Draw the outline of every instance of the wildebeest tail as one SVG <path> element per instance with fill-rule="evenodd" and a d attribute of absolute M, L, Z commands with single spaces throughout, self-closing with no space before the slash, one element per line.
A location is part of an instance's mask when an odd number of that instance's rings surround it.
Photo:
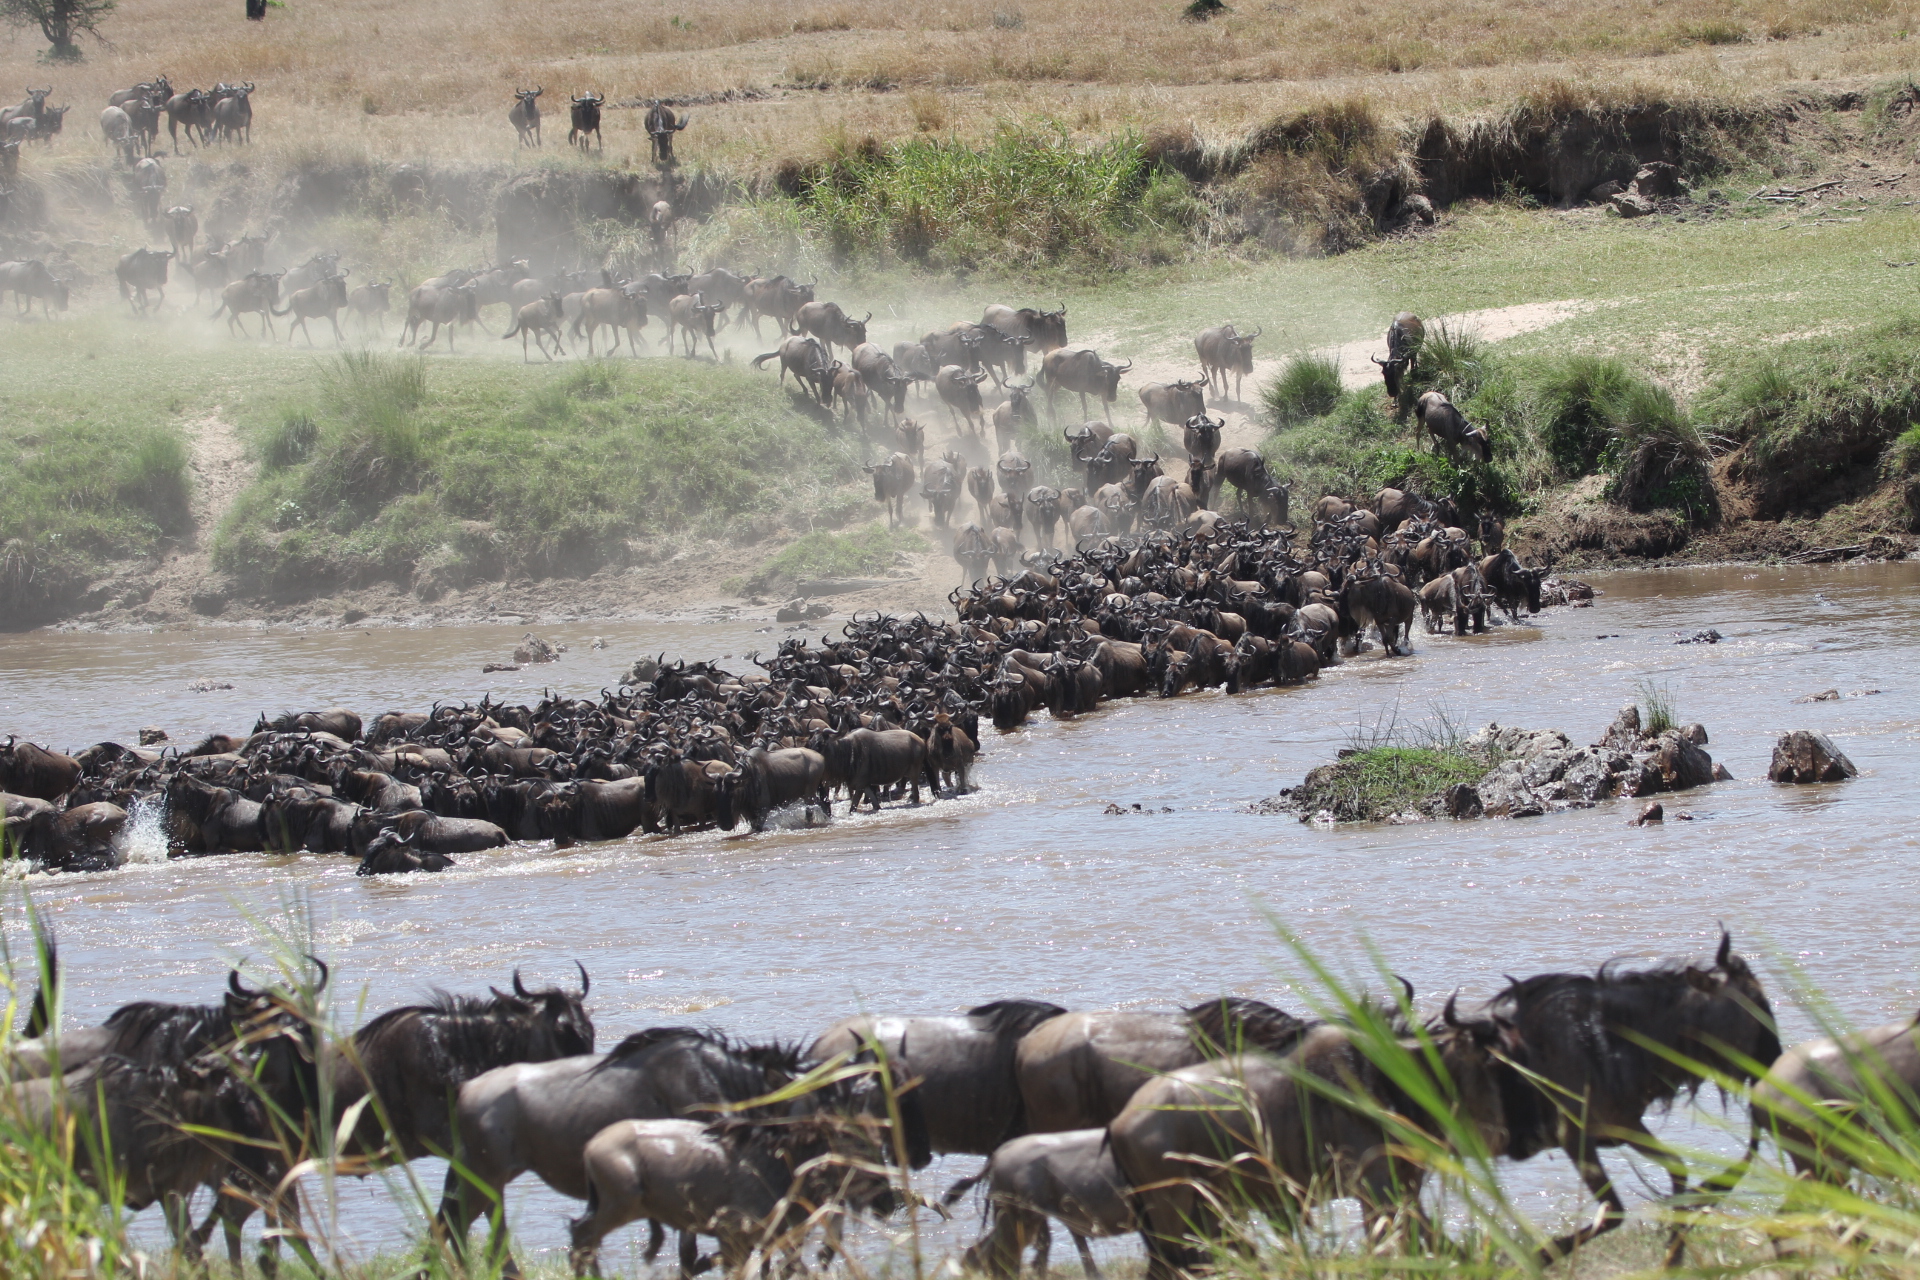
<path fill-rule="evenodd" d="M 767 361 L 779 357 L 781 352 L 775 351 L 762 354 L 755 357 L 751 362 L 752 367 L 759 368 Z"/>
<path fill-rule="evenodd" d="M 976 1174 L 959 1179 L 943 1194 L 940 1203 L 943 1208 L 950 1207 L 991 1174 L 991 1158 Z"/>

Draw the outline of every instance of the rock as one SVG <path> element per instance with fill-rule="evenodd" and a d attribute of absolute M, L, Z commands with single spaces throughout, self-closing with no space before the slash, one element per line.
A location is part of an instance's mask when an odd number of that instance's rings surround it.
<path fill-rule="evenodd" d="M 358 608 L 348 608 L 343 613 L 342 620 L 345 625 L 352 625 L 364 620 L 369 616 L 366 610 Z"/>
<path fill-rule="evenodd" d="M 1680 821 L 1694 821 L 1694 815 L 1689 811 L 1682 810 L 1675 813 L 1674 818 Z"/>
<path fill-rule="evenodd" d="M 1680 731 L 1681 735 L 1696 746 L 1708 746 L 1708 732 L 1704 725 L 1696 722 L 1681 727 Z"/>
<path fill-rule="evenodd" d="M 1841 696 L 1837 688 L 1831 688 L 1822 692 L 1794 699 L 1795 704 L 1803 704 L 1839 700 Z"/>
<path fill-rule="evenodd" d="M 205 616 L 217 616 L 225 610 L 228 600 L 224 592 L 214 588 L 202 588 L 194 591 L 189 598 L 189 605 L 193 612 Z"/>
<path fill-rule="evenodd" d="M 810 602 L 803 598 L 796 597 L 780 607 L 776 614 L 776 622 L 799 622 L 810 621 L 830 616 L 834 610 L 831 605 L 821 602 Z"/>
<path fill-rule="evenodd" d="M 596 635 L 592 640 L 590 647 L 591 651 L 597 651 L 605 649 L 609 646 L 604 638 Z"/>
<path fill-rule="evenodd" d="M 1735 780 L 1730 771 L 1721 763 L 1715 762 L 1712 779 L 1717 782 Z"/>
<path fill-rule="evenodd" d="M 1547 811 L 1547 802 L 1526 786 L 1523 774 L 1524 765 L 1519 762 L 1509 761 L 1482 777 L 1474 787 L 1482 804 L 1483 816 L 1513 818 L 1540 815 Z"/>
<path fill-rule="evenodd" d="M 1610 198 L 1607 204 L 1623 218 L 1636 218 L 1656 213 L 1656 207 L 1651 201 L 1632 191 L 1617 193 Z"/>
<path fill-rule="evenodd" d="M 1586 197 L 1589 202 L 1597 204 L 1609 203 L 1613 197 L 1625 189 L 1622 183 L 1614 179 L 1608 179 L 1591 188 Z"/>
<path fill-rule="evenodd" d="M 1629 763 L 1628 757 L 1617 753 L 1609 754 L 1597 748 L 1575 750 L 1562 777 L 1563 799 L 1584 805 L 1610 798 L 1618 791 L 1619 777 Z"/>
<path fill-rule="evenodd" d="M 1643 165 L 1636 173 L 1630 190 L 1649 201 L 1675 197 L 1681 194 L 1687 187 L 1677 167 L 1668 162 L 1653 161 Z"/>
<path fill-rule="evenodd" d="M 535 664 L 557 662 L 562 650 L 528 632 L 514 651 L 513 659 L 516 663 L 527 664 Z"/>
<path fill-rule="evenodd" d="M 1677 791 L 1710 784 L 1713 780 L 1713 763 L 1709 754 L 1685 737 L 1680 730 L 1667 730 L 1656 740 L 1652 750 L 1634 759 L 1640 770 L 1636 787 L 1630 794 L 1643 795 L 1658 791 Z"/>
<path fill-rule="evenodd" d="M 482 673 L 487 674 L 499 672 L 515 672 L 521 670 L 520 665 L 512 663 L 486 663 L 482 669 Z"/>
<path fill-rule="evenodd" d="M 1418 193 L 1409 196 L 1397 207 L 1396 214 L 1400 219 L 1420 222 L 1425 225 L 1433 225 L 1437 219 L 1432 202 L 1425 196 Z"/>
<path fill-rule="evenodd" d="M 199 693 L 228 690 L 232 690 L 235 686 L 230 682 L 202 678 L 190 682 L 187 687 L 189 691 Z"/>
<path fill-rule="evenodd" d="M 1797 783 L 1834 782 L 1857 776 L 1858 769 L 1825 735 L 1805 730 L 1795 730 L 1784 735 L 1775 746 L 1768 774 L 1769 780 L 1778 783 Z"/>
<path fill-rule="evenodd" d="M 1457 820 L 1482 816 L 1484 809 L 1477 789 L 1470 783 L 1456 783 L 1443 793 L 1442 810 Z"/>
<path fill-rule="evenodd" d="M 1639 827 L 1664 821 L 1664 810 L 1662 805 L 1656 801 L 1648 804 L 1635 819 L 1631 820 L 1629 825 Z"/>
<path fill-rule="evenodd" d="M 1623 706 L 1599 741 L 1594 746 L 1629 752 L 1639 749 L 1642 744 L 1641 722 L 1638 706 L 1630 703 Z"/>
<path fill-rule="evenodd" d="M 1717 630 L 1709 629 L 1695 632 L 1690 635 L 1682 636 L 1676 633 L 1675 644 L 1716 644 L 1724 637 Z"/>
<path fill-rule="evenodd" d="M 148 726 L 138 729 L 138 743 L 142 746 L 149 746 L 169 741 L 169 735 L 165 729 L 157 726 Z"/>

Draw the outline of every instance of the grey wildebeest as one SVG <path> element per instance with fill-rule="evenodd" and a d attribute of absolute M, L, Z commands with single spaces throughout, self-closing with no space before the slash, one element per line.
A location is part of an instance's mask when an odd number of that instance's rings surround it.
<path fill-rule="evenodd" d="M 993 473 L 985 467 L 974 467 L 967 470 L 965 480 L 969 495 L 974 499 L 982 522 L 989 528 L 992 524 L 992 501 L 995 491 Z"/>
<path fill-rule="evenodd" d="M 638 357 L 637 341 L 648 320 L 646 299 L 635 284 L 587 290 L 582 294 L 579 315 L 573 320 L 573 332 L 577 339 L 584 331 L 589 357 L 593 356 L 595 336 L 599 328 L 607 326 L 612 332 L 608 355 L 617 351 L 621 333 L 624 329 L 631 355 Z"/>
<path fill-rule="evenodd" d="M 747 821 L 754 832 L 764 831 L 768 817 L 778 808 L 817 796 L 822 788 L 826 765 L 822 754 L 807 748 L 784 748 L 770 751 L 757 747 L 746 753 L 738 767 L 718 782 L 718 826 L 729 831 L 741 820 Z"/>
<path fill-rule="evenodd" d="M 1713 963 L 1706 965 L 1673 962 L 1635 971 L 1607 965 L 1592 974 L 1550 973 L 1513 981 L 1488 1006 L 1492 1014 L 1517 1029 L 1540 1094 L 1527 1125 L 1512 1124 L 1507 1154 L 1518 1161 L 1557 1147 L 1566 1153 L 1601 1207 L 1592 1222 L 1557 1239 L 1540 1254 L 1543 1264 L 1622 1224 L 1626 1211 L 1598 1152 L 1611 1146 L 1631 1146 L 1668 1170 L 1675 1198 L 1689 1191 L 1686 1160 L 1646 1130 L 1645 1113 L 1715 1078 L 1750 1083 L 1781 1055 L 1781 1047 L 1765 988 L 1723 930 Z M 1668 1235 L 1667 1265 L 1677 1265 L 1684 1251 L 1683 1223 Z"/>
<path fill-rule="evenodd" d="M 66 281 L 54 276 L 41 260 L 31 260 L 0 263 L 0 293 L 13 292 L 18 314 L 30 314 L 35 299 L 41 302 L 44 314 L 50 319 L 52 310 L 66 311 L 70 302 L 70 286 Z"/>
<path fill-rule="evenodd" d="M 323 316 L 328 318 L 338 345 L 345 341 L 339 327 L 338 312 L 347 305 L 348 297 L 344 272 L 291 293 L 287 299 L 288 305 L 284 310 L 276 309 L 272 314 L 277 317 L 291 315 L 295 317 L 289 328 L 289 342 L 292 342 L 293 330 L 296 326 L 308 337 L 309 345 L 313 345 L 308 325 L 309 319 Z"/>
<path fill-rule="evenodd" d="M 863 438 L 868 428 L 871 403 L 874 397 L 861 376 L 856 370 L 843 366 L 837 360 L 833 367 L 833 397 L 839 404 L 843 424 L 851 417 L 857 417 Z"/>
<path fill-rule="evenodd" d="M 135 153 L 132 118 L 123 107 L 111 105 L 102 110 L 99 120 L 102 139 L 108 144 L 109 148 L 121 154 L 130 164 Z"/>
<path fill-rule="evenodd" d="M 1138 1088 L 1153 1076 L 1251 1047 L 1275 1054 L 1288 1052 L 1309 1024 L 1270 1005 L 1238 996 L 1206 1001 L 1176 1014 L 1128 1011 L 1066 1013 L 1035 1028 L 1018 1046 L 1015 1068 L 1030 1133 L 1102 1127 L 1119 1114 Z"/>
<path fill-rule="evenodd" d="M 706 301 L 718 303 L 730 307 L 744 306 L 746 299 L 746 289 L 747 281 L 723 267 L 713 267 L 708 270 L 690 277 L 685 292 L 702 294 Z"/>
<path fill-rule="evenodd" d="M 961 480 L 958 467 L 944 456 L 925 466 L 922 477 L 921 495 L 928 503 L 932 527 L 944 529 L 949 527 L 952 512 L 958 500 Z"/>
<path fill-rule="evenodd" d="M 213 106 L 210 130 L 216 140 L 250 143 L 251 124 L 253 116 L 249 97 L 255 86 L 251 81 L 231 89 L 216 100 Z"/>
<path fill-rule="evenodd" d="M 920 785 L 926 774 L 926 742 L 918 735 L 905 729 L 873 730 L 860 727 L 836 737 L 826 730 L 815 734 L 809 745 L 820 751 L 827 761 L 826 785 L 830 788 L 844 785 L 850 798 L 850 813 L 856 811 L 864 797 L 874 811 L 878 811 L 883 793 L 902 785 L 911 789 L 911 804 L 921 804 Z"/>
<path fill-rule="evenodd" d="M 678 330 L 683 337 L 686 357 L 690 359 L 696 355 L 699 339 L 705 337 L 711 354 L 717 362 L 718 357 L 714 342 L 716 316 L 726 309 L 723 303 L 707 304 L 699 294 L 678 296 L 670 301 L 668 310 L 669 328 L 668 342 L 671 346 L 673 334 Z"/>
<path fill-rule="evenodd" d="M 1016 309 L 996 304 L 985 308 L 981 323 L 992 327 L 1008 337 L 1024 337 L 1035 352 L 1042 355 L 1067 346 L 1066 316 L 1067 310 L 1064 304 L 1052 312 L 1029 307 Z M 1016 349 L 1013 355 L 1014 373 L 1026 373 L 1024 349 Z"/>
<path fill-rule="evenodd" d="M 1055 546 L 1055 531 L 1061 512 L 1062 494 L 1056 487 L 1041 485 L 1029 489 L 1026 495 L 1025 504 L 1041 548 L 1050 549 Z"/>
<path fill-rule="evenodd" d="M 166 223 L 170 241 L 177 258 L 184 261 L 191 256 L 199 228 L 198 220 L 191 206 L 173 206 L 166 211 Z"/>
<path fill-rule="evenodd" d="M 1205 416 L 1204 388 L 1208 381 L 1204 378 L 1197 380 L 1181 380 L 1171 384 L 1150 383 L 1140 388 L 1138 393 L 1146 413 L 1143 430 L 1157 421 L 1169 426 L 1182 426 L 1195 417 Z"/>
<path fill-rule="evenodd" d="M 584 95 L 572 95 L 571 100 L 571 125 L 568 138 L 569 145 L 578 144 L 583 151 L 587 150 L 590 138 L 603 148 L 603 138 L 601 132 L 601 111 L 605 98 L 590 91 Z"/>
<path fill-rule="evenodd" d="M 795 332 L 809 334 L 819 339 L 831 355 L 835 346 L 845 347 L 850 352 L 867 342 L 867 324 L 873 318 L 870 310 L 864 319 L 857 321 L 850 319 L 837 303 L 813 301 L 799 307 L 794 319 Z"/>
<path fill-rule="evenodd" d="M 432 324 L 432 329 L 427 338 L 418 343 L 421 349 L 431 349 L 443 328 L 446 332 L 450 354 L 454 349 L 454 333 L 457 325 L 468 324 L 482 328 L 479 313 L 480 303 L 476 283 L 469 283 L 444 287 L 419 286 L 410 294 L 407 320 L 403 328 L 402 345 L 412 336 L 416 336 L 421 323 Z"/>
<path fill-rule="evenodd" d="M 1774 1061 L 1750 1096 L 1756 1147 L 1760 1132 L 1772 1132 L 1800 1176 L 1843 1186 L 1858 1165 L 1871 1174 L 1883 1174 L 1873 1163 L 1877 1133 L 1907 1132 L 1920 1116 L 1914 1101 L 1920 1094 L 1920 1015 L 1855 1032 L 1813 1039 L 1792 1047 Z M 1790 1191 L 1787 1210 L 1792 1213 L 1796 1198 Z"/>
<path fill-rule="evenodd" d="M 904 453 L 894 452 L 884 462 L 868 465 L 863 468 L 873 480 L 875 500 L 883 504 L 887 511 L 890 528 L 909 522 L 906 512 L 906 499 L 911 492 L 915 476 L 913 465 Z"/>
<path fill-rule="evenodd" d="M 1483 463 L 1491 462 L 1491 444 L 1486 430 L 1469 422 L 1443 392 L 1431 389 L 1418 397 L 1414 411 L 1418 422 L 1435 443 L 1434 447 L 1444 450 L 1449 457 L 1457 457 L 1462 447 L 1471 456 Z"/>
<path fill-rule="evenodd" d="M 802 387 L 811 387 L 816 400 L 825 407 L 831 403 L 833 363 L 817 339 L 809 337 L 788 336 L 776 351 L 758 355 L 750 362 L 754 368 L 760 368 L 767 360 L 780 359 L 780 380 L 782 387 L 790 371 Z"/>
<path fill-rule="evenodd" d="M 894 428 L 894 437 L 900 450 L 914 459 L 917 466 L 924 463 L 926 432 L 925 424 L 910 418 L 901 420 Z M 964 462 L 957 464 L 964 469 Z"/>
<path fill-rule="evenodd" d="M 651 145 L 651 157 L 655 162 L 665 165 L 675 164 L 674 145 L 674 134 L 685 129 L 690 122 L 690 114 L 678 116 L 664 101 L 656 100 L 650 106 L 644 121 Z"/>
<path fill-rule="evenodd" d="M 1046 353 L 1042 360 L 1040 380 L 1046 384 L 1049 418 L 1057 422 L 1056 395 L 1061 391 L 1075 392 L 1080 396 L 1082 417 L 1086 415 L 1088 394 L 1096 395 L 1103 404 L 1103 415 L 1111 426 L 1111 406 L 1117 395 L 1120 376 L 1132 367 L 1131 360 L 1123 365 L 1104 360 L 1092 348 L 1059 348 Z"/>
<path fill-rule="evenodd" d="M 240 315 L 251 312 L 260 314 L 263 336 L 274 336 L 271 320 L 283 273 L 253 272 L 224 286 L 220 305 L 210 318 L 216 318 L 225 310 L 229 321 L 230 331 L 240 336 L 245 336 L 244 328 L 240 323 Z"/>
<path fill-rule="evenodd" d="M 1257 504 L 1266 523 L 1277 526 L 1287 524 L 1290 504 L 1290 484 L 1282 484 L 1273 477 L 1263 456 L 1250 448 L 1235 448 L 1222 451 L 1217 456 L 1217 486 L 1232 484 L 1239 492 L 1243 511 L 1251 503 Z"/>
<path fill-rule="evenodd" d="M 957 434 L 962 428 L 963 419 L 966 428 L 977 435 L 984 431 L 984 413 L 978 384 L 988 376 L 984 371 L 970 373 L 958 365 L 949 364 L 941 367 L 934 377 L 935 389 L 947 410 L 949 419 Z"/>
<path fill-rule="evenodd" d="M 1217 379 L 1219 396 L 1224 399 L 1227 395 L 1227 374 L 1232 373 L 1234 385 L 1233 400 L 1240 400 L 1242 378 L 1253 373 L 1252 345 L 1264 330 L 1258 328 L 1251 335 L 1241 336 L 1232 324 L 1203 330 L 1195 339 L 1196 350 L 1210 391 Z"/>
<path fill-rule="evenodd" d="M 196 89 L 174 94 L 163 106 L 168 115 L 168 127 L 173 154 L 178 155 L 179 129 L 184 126 L 189 140 L 198 147 L 212 127 L 213 121 L 214 101 L 206 91 Z"/>
<path fill-rule="evenodd" d="M 991 550 L 986 532 L 979 524 L 970 522 L 963 525 L 956 531 L 953 544 L 953 557 L 963 570 L 962 586 L 966 586 L 980 581 L 984 576 L 991 554 Z"/>
<path fill-rule="evenodd" d="M 564 308 L 561 294 L 552 293 L 542 298 L 517 308 L 512 325 L 502 334 L 503 341 L 517 334 L 523 338 L 523 364 L 531 361 L 527 348 L 527 340 L 530 334 L 546 359 L 551 362 L 554 355 L 547 350 L 546 342 L 550 339 L 556 352 L 566 354 L 561 343 L 561 328 L 564 318 Z"/>
<path fill-rule="evenodd" d="M 1087 1240 L 1126 1234 L 1138 1227 L 1129 1203 L 1131 1190 L 1120 1173 L 1104 1127 L 1060 1133 L 1031 1134 L 1012 1139 L 993 1151 L 983 1175 L 988 1187 L 989 1227 L 987 1234 L 964 1252 L 963 1270 L 1005 1280 L 1019 1276 L 1027 1247 L 1034 1248 L 1034 1270 L 1039 1277 L 1048 1277 L 1051 1239 L 1050 1218 L 1058 1218 L 1067 1228 L 1077 1248 L 1087 1280 L 1102 1280 Z M 947 1194 L 948 1205 L 977 1180 L 965 1179 Z"/>
<path fill-rule="evenodd" d="M 1027 1131 L 1025 1112 L 1014 1069 L 1016 1047 L 1028 1031 L 1066 1012 L 1060 1006 L 1034 1000 L 1010 999 L 980 1005 L 959 1016 L 891 1017 L 855 1016 L 836 1023 L 815 1040 L 807 1055 L 814 1060 L 857 1054 L 878 1044 L 899 1079 L 915 1079 L 931 1151 L 938 1153 L 990 1155 L 1004 1142 Z"/>
<path fill-rule="evenodd" d="M 137 314 L 145 314 L 150 306 L 164 304 L 164 291 L 167 280 L 168 262 L 175 256 L 171 250 L 163 251 L 140 248 L 120 257 L 116 269 L 116 277 L 122 298 L 130 302 Z M 147 296 L 149 289 L 158 293 L 155 302 L 150 305 Z"/>
<path fill-rule="evenodd" d="M 914 376 L 899 368 L 892 357 L 875 344 L 868 342 L 854 346 L 848 360 L 869 388 L 880 400 L 890 420 L 903 414 L 906 392 L 914 380 Z"/>
<path fill-rule="evenodd" d="M 1342 636 L 1358 638 L 1370 624 L 1377 628 L 1384 649 L 1390 655 L 1399 654 L 1404 641 L 1406 653 L 1412 653 L 1412 625 L 1418 606 L 1418 598 L 1399 578 L 1398 571 L 1391 566 L 1385 566 L 1376 558 L 1349 570 L 1342 584 L 1339 600 Z"/>
<path fill-rule="evenodd" d="M 508 114 L 510 122 L 515 129 L 520 146 L 541 146 L 541 117 L 537 100 L 544 92 L 543 87 L 538 86 L 532 90 L 516 89 L 514 93 L 516 101 Z"/>
<path fill-rule="evenodd" d="M 797 284 L 782 274 L 770 277 L 756 276 L 746 282 L 744 308 L 758 337 L 761 317 L 772 318 L 779 322 L 783 333 L 791 331 L 794 320 L 801 308 L 814 300 L 814 284 Z"/>
<path fill-rule="evenodd" d="M 1203 413 L 1187 420 L 1183 425 L 1183 445 L 1190 458 L 1211 466 L 1216 460 L 1218 447 L 1225 424 L 1223 419 L 1211 418 Z"/>
<path fill-rule="evenodd" d="M 1149 1255 L 1148 1274 L 1159 1280 L 1197 1263 L 1221 1233 L 1223 1211 L 1269 1212 L 1287 1224 L 1298 1223 L 1315 1204 L 1350 1195 L 1360 1201 L 1370 1239 L 1398 1227 L 1397 1216 L 1423 1223 L 1418 1197 L 1427 1172 L 1423 1161 L 1408 1158 L 1399 1125 L 1423 1132 L 1436 1144 L 1452 1125 L 1473 1127 L 1484 1150 L 1496 1155 L 1508 1150 L 1510 1126 L 1538 1110 L 1530 1088 L 1508 1059 L 1521 1053 L 1524 1042 L 1511 1026 L 1495 1018 L 1459 1022 L 1450 1000 L 1442 1021 L 1414 1037 L 1398 1035 L 1377 1014 L 1365 1033 L 1333 1024 L 1314 1027 L 1285 1059 L 1249 1052 L 1173 1071 L 1146 1083 L 1108 1127 L 1113 1154 L 1127 1185 L 1141 1189 L 1134 1202 Z M 1375 1060 L 1392 1052 L 1401 1071 L 1426 1075 L 1420 1088 Z M 1427 1110 L 1435 1099 L 1449 1110 L 1445 1117 Z"/>
<path fill-rule="evenodd" d="M 732 1041 L 721 1034 L 682 1027 L 662 1027 L 631 1034 L 609 1053 L 569 1057 L 542 1063 L 510 1065 L 484 1073 L 462 1086 L 455 1110 L 455 1153 L 469 1176 L 450 1171 L 438 1218 L 451 1244 L 460 1250 L 480 1206 L 502 1204 L 505 1186 L 522 1173 L 532 1172 L 559 1194 L 586 1201 L 589 1191 L 582 1155 L 588 1143 L 610 1125 L 623 1120 L 682 1119 L 718 1114 L 726 1105 L 754 1100 L 800 1079 L 809 1066 L 791 1046 Z M 508 1244 L 504 1217 L 496 1216 L 490 1242 L 494 1256 L 506 1256 Z M 903 1111 L 918 1112 L 910 1093 L 901 1099 Z M 924 1137 L 914 1155 L 923 1164 Z"/>
<path fill-rule="evenodd" d="M 142 220 L 150 224 L 158 222 L 167 181 L 165 173 L 158 159 L 149 156 L 140 160 L 134 167 L 132 175 L 137 207 Z"/>
<path fill-rule="evenodd" d="M 1418 316 L 1410 312 L 1403 312 L 1396 315 L 1387 332 L 1386 338 L 1388 358 L 1368 357 L 1380 368 L 1387 393 L 1397 400 L 1415 373 L 1419 351 L 1424 341 L 1424 325 Z"/>
<path fill-rule="evenodd" d="M 359 317 L 364 328 L 377 326 L 380 332 L 384 333 L 384 317 L 391 310 L 390 299 L 391 282 L 363 284 L 350 291 L 347 300 L 347 307 Z"/>
<path fill-rule="evenodd" d="M 1032 382 L 1023 385 L 1007 383 L 1007 400 L 995 408 L 992 418 L 996 436 L 996 447 L 1003 452 L 1017 443 L 1020 431 L 1024 428 L 1038 431 L 1038 415 L 1029 394 Z"/>

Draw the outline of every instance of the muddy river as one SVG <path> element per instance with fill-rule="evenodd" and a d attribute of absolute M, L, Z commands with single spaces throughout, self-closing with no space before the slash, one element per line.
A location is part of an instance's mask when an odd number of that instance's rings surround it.
<path fill-rule="evenodd" d="M 1413 659 L 1359 658 L 1301 689 L 1119 703 L 1071 724 L 1046 720 L 985 744 L 977 795 L 801 831 L 640 839 L 562 850 L 531 844 L 471 857 L 442 876 L 360 881 L 347 858 L 235 856 L 166 863 L 150 837 L 135 864 L 104 875 L 32 878 L 25 887 L 56 927 L 69 973 L 68 1019 L 86 1023 L 132 997 L 210 1000 L 228 962 L 261 951 L 260 930 L 304 913 L 335 974 L 336 1008 L 346 1023 L 439 986 L 472 990 L 523 967 L 531 980 L 567 979 L 576 958 L 589 967 L 602 1042 L 651 1024 L 692 1021 L 755 1037 L 806 1037 L 854 1010 L 943 1013 L 1001 996 L 1035 996 L 1075 1008 L 1170 1008 L 1228 991 L 1301 1006 L 1269 915 L 1358 973 L 1370 942 L 1434 1004 L 1453 988 L 1484 997 L 1512 973 L 1708 949 L 1722 920 L 1769 977 L 1789 1043 L 1811 1025 L 1791 990 L 1800 973 L 1854 1019 L 1877 1021 L 1920 1005 L 1912 905 L 1920 896 L 1912 832 L 1920 761 L 1920 564 L 1850 568 L 1673 570 L 1595 575 L 1596 605 L 1466 639 L 1421 636 Z M 641 652 L 742 657 L 783 637 L 757 622 L 535 627 L 572 650 L 556 665 L 482 677 L 525 627 L 467 627 L 388 632 L 0 636 L 0 728 L 70 748 L 158 723 L 182 741 L 209 730 L 245 731 L 259 710 L 344 704 L 366 713 L 480 695 L 533 700 L 543 687 L 592 695 Z M 1670 690 L 1680 719 L 1708 725 L 1712 752 L 1737 778 L 1669 804 L 1694 819 L 1632 830 L 1633 801 L 1522 821 L 1327 830 L 1245 811 L 1386 717 L 1554 727 L 1589 742 L 1646 681 Z M 1763 780 L 1773 739 L 1796 726 L 1827 731 L 1863 772 L 1843 785 L 1794 789 Z M 395 1247 L 413 1229 L 407 1196 L 373 1181 L 342 1189 L 337 1231 L 352 1253 Z M 560 1252 L 573 1205 L 522 1179 L 509 1194 L 523 1249 Z M 1544 1158 L 1512 1172 L 1515 1194 L 1540 1221 L 1562 1220 L 1584 1202 L 1566 1165 Z M 1689 1142 L 1718 1145 L 1730 1120 L 1714 1106 L 1672 1118 Z M 930 1233 L 937 1253 L 974 1233 L 972 1212 Z M 630 1273 L 629 1231 L 608 1242 L 607 1263 Z M 1796 706 L 1794 698 L 1827 689 L 1878 694 Z M 1712 628 L 1720 644 L 1675 644 L 1676 634 Z M 954 1158 L 931 1171 L 938 1185 L 974 1165 Z M 233 684 L 231 691 L 188 692 L 202 678 Z M 13 938 L 20 938 L 18 892 L 7 899 Z"/>

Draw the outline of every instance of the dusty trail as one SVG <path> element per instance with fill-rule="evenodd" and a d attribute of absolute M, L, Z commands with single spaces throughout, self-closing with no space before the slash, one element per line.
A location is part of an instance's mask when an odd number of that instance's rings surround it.
<path fill-rule="evenodd" d="M 193 485 L 191 500 L 192 528 L 156 568 L 136 574 L 129 595 L 150 589 L 145 601 L 147 608 L 172 614 L 193 611 L 194 598 L 205 590 L 213 574 L 209 551 L 216 528 L 254 476 L 255 467 L 236 428 L 217 407 L 203 418 L 187 424 Z"/>

